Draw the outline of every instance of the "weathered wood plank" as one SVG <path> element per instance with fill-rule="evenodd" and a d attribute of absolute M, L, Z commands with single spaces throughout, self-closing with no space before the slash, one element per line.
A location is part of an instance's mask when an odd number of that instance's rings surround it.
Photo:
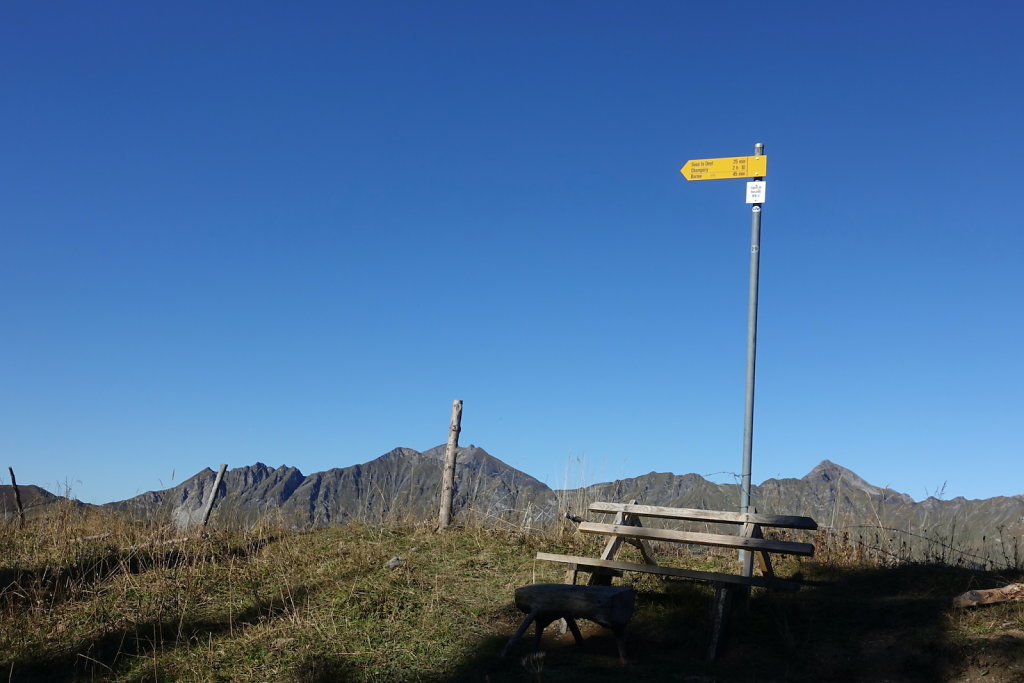
<path fill-rule="evenodd" d="M 612 559 L 623 541 L 623 537 L 612 537 L 608 539 L 605 547 L 600 555 L 600 559 Z M 624 523 L 627 518 L 626 512 L 618 511 L 615 516 L 613 523 L 620 525 Z M 631 499 L 630 504 L 636 501 Z"/>
<path fill-rule="evenodd" d="M 769 554 L 764 551 L 758 551 L 756 554 L 762 574 L 770 577 L 774 577 L 774 572 Z M 745 523 L 742 528 L 741 533 L 742 536 L 753 538 L 764 538 L 759 524 Z"/>
<path fill-rule="evenodd" d="M 623 542 L 637 543 L 637 539 L 630 539 L 619 536 L 610 537 L 599 559 L 612 560 Z M 592 571 L 587 584 L 593 586 L 610 586 L 613 575 L 621 577 L 622 572 L 605 570 L 606 571 Z M 622 512 L 618 512 L 613 520 L 615 524 L 639 524 L 639 517 Z M 636 503 L 636 499 L 632 499 L 627 502 L 631 504 Z M 560 632 L 565 633 L 564 629 L 560 627 Z"/>
<path fill-rule="evenodd" d="M 625 540 L 636 547 L 641 553 L 646 563 L 653 564 L 657 564 L 653 556 L 653 550 L 647 541 L 643 539 L 624 539 L 621 537 L 613 537 L 609 541 L 600 557 L 602 559 L 614 559 L 614 556 L 623 541 Z M 642 524 L 640 516 L 620 511 L 615 516 L 613 523 L 640 527 Z M 636 503 L 636 499 L 631 499 L 626 505 L 631 505 Z"/>
<path fill-rule="evenodd" d="M 583 522 L 578 527 L 579 531 L 585 533 L 641 538 L 651 540 L 685 543 L 750 550 L 761 550 L 783 554 L 810 556 L 814 554 L 814 545 L 805 543 L 750 538 L 739 536 L 640 527 L 589 522 Z"/>
<path fill-rule="evenodd" d="M 542 552 L 538 552 L 535 559 L 576 564 L 579 568 L 594 567 L 627 571 L 632 571 L 712 582 L 718 582 L 761 587 L 795 593 L 799 588 L 799 583 L 782 579 L 763 577 L 744 577 L 735 575 L 684 569 L 662 566 L 633 563 L 615 560 L 607 560 Z"/>
<path fill-rule="evenodd" d="M 654 556 L 653 550 L 650 544 L 646 539 L 638 538 L 626 539 L 639 550 L 645 563 L 652 565 L 659 565 Z M 634 526 L 641 527 L 642 525 L 640 517 L 635 515 L 630 515 L 630 524 Z"/>
<path fill-rule="evenodd" d="M 1001 588 L 980 590 L 972 590 L 962 594 L 954 599 L 953 604 L 955 608 L 964 608 L 1009 601 L 1024 601 L 1024 584 L 1011 584 Z"/>
<path fill-rule="evenodd" d="M 625 512 L 650 517 L 705 522 L 738 524 L 753 523 L 765 526 L 779 527 L 814 530 L 818 528 L 816 522 L 810 517 L 743 513 L 644 505 L 604 502 L 592 502 L 589 507 L 591 512 L 612 513 Z"/>

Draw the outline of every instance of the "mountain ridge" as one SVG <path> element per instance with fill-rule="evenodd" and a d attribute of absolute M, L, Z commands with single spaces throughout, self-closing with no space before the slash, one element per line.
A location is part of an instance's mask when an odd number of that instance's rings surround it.
<path fill-rule="evenodd" d="M 884 544 L 895 552 L 924 557 L 955 545 L 963 557 L 1020 556 L 1024 551 L 1019 542 L 1024 532 L 1024 494 L 977 500 L 928 498 L 918 503 L 905 493 L 871 484 L 852 471 L 825 458 L 801 478 L 771 478 L 751 487 L 751 502 L 758 512 L 811 516 L 822 526 L 845 534 L 852 543 Z M 260 462 L 228 470 L 218 492 L 212 520 L 218 524 L 251 525 L 268 518 L 298 529 L 361 520 L 369 522 L 431 520 L 437 517 L 444 444 L 422 451 L 399 446 L 367 462 L 306 474 L 289 465 L 272 467 Z M 553 522 L 567 512 L 586 517 L 589 502 L 637 500 L 649 505 L 726 510 L 738 510 L 739 485 L 713 483 L 698 475 L 657 472 L 571 489 L 556 490 L 472 444 L 458 449 L 453 510 L 455 517 L 528 527 Z M 199 522 L 216 476 L 212 469 L 205 468 L 176 486 L 99 506 L 128 512 L 146 519 L 168 519 L 183 528 Z"/>
<path fill-rule="evenodd" d="M 435 514 L 445 445 L 421 452 L 405 447 L 397 447 L 368 462 L 306 474 L 286 464 L 274 469 L 260 462 L 227 470 L 214 514 L 251 524 L 264 515 L 271 514 L 292 525 L 322 525 L 353 519 L 380 521 L 398 515 Z M 506 518 L 526 506 L 542 510 L 553 507 L 552 490 L 531 476 L 508 465 L 475 445 L 458 448 L 454 508 L 472 507 L 485 516 Z M 168 514 L 179 526 L 188 526 L 199 519 L 213 483 L 215 473 L 207 467 L 173 488 L 144 493 L 126 500 L 106 504 L 125 511 Z"/>

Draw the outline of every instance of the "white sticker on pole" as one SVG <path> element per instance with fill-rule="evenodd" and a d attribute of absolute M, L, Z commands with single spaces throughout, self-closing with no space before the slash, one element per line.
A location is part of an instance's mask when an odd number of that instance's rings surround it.
<path fill-rule="evenodd" d="M 759 204 L 765 202 L 766 185 L 766 181 L 751 181 L 746 183 L 746 203 L 751 204 Z"/>

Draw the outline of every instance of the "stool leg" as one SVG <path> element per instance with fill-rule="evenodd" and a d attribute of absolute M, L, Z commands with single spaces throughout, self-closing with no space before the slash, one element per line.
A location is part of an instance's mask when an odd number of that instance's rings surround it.
<path fill-rule="evenodd" d="M 525 632 L 529 626 L 537 617 L 537 611 L 531 611 L 521 624 L 513 636 L 507 642 L 500 652 L 499 657 L 504 657 L 510 648 Z"/>
<path fill-rule="evenodd" d="M 574 638 L 576 643 L 578 646 L 583 644 L 583 639 L 577 624 L 572 617 L 565 617 L 565 621 Z"/>
<path fill-rule="evenodd" d="M 536 630 L 535 637 L 535 648 L 539 649 L 540 647 L 543 631 L 550 623 L 555 620 L 554 618 L 539 616 L 535 620 L 535 626 Z"/>

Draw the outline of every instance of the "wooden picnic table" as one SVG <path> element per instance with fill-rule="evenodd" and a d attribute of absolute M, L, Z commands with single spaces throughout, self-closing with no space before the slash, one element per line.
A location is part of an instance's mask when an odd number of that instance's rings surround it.
<path fill-rule="evenodd" d="M 612 523 L 582 522 L 578 525 L 579 532 L 607 536 L 608 540 L 601 555 L 595 558 L 539 552 L 536 559 L 563 562 L 570 565 L 567 583 L 575 583 L 575 571 L 590 571 L 593 577 L 620 575 L 625 570 L 721 583 L 745 585 L 791 591 L 799 589 L 799 583 L 775 577 L 770 557 L 773 553 L 806 556 L 814 555 L 813 544 L 763 538 L 763 527 L 815 530 L 818 526 L 810 517 L 745 513 L 642 505 L 628 503 L 593 502 L 588 508 L 592 512 L 616 515 Z M 657 563 L 649 541 L 657 541 L 752 551 L 758 557 L 763 576 L 749 576 L 666 567 Z M 739 526 L 738 534 L 729 534 L 644 527 L 642 521 L 645 517 L 673 520 L 735 525 Z M 623 542 L 629 542 L 639 549 L 644 561 L 640 563 L 616 560 L 615 555 Z M 602 583 L 601 578 L 591 583 Z"/>
<path fill-rule="evenodd" d="M 606 536 L 608 540 L 600 556 L 595 558 L 543 552 L 536 553 L 536 559 L 567 563 L 566 583 L 575 584 L 579 570 L 591 573 L 589 585 L 608 585 L 613 577 L 631 571 L 711 582 L 717 587 L 712 635 L 707 658 L 713 659 L 716 655 L 730 588 L 758 587 L 791 592 L 800 589 L 799 581 L 776 577 L 770 554 L 812 556 L 815 547 L 808 543 L 763 538 L 763 527 L 816 530 L 818 525 L 810 517 L 720 511 L 640 505 L 635 500 L 627 503 L 594 502 L 588 507 L 591 512 L 616 515 L 611 523 L 583 521 L 578 524 L 579 532 Z M 660 565 L 655 558 L 650 541 L 735 549 L 748 551 L 748 559 L 740 574 L 691 570 Z M 738 526 L 737 534 L 729 534 L 647 527 L 643 526 L 642 518 L 651 518 Z M 633 544 L 640 552 L 643 562 L 630 562 L 614 559 L 623 542 Z M 753 576 L 752 557 L 757 556 L 762 575 Z"/>

